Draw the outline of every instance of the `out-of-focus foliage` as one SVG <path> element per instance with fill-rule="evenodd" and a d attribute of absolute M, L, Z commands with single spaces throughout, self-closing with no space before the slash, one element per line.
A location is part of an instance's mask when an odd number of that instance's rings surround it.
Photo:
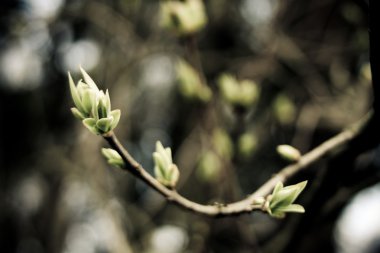
<path fill-rule="evenodd" d="M 179 35 L 187 35 L 192 34 L 197 32 L 205 26 L 207 22 L 207 17 L 204 4 L 202 0 L 195 0 L 177 1 L 165 0 L 160 3 L 160 20 L 162 27 L 166 28 L 170 30 Z"/>
<path fill-rule="evenodd" d="M 228 74 L 224 74 L 219 77 L 219 81 L 218 81 L 222 96 L 227 102 L 231 104 L 236 106 L 251 107 L 257 100 L 259 96 L 259 92 L 257 84 L 249 80 L 244 80 L 240 82 L 232 76 Z"/>
<path fill-rule="evenodd" d="M 179 90 L 184 97 L 191 99 L 200 100 L 206 102 L 210 101 L 212 96 L 212 92 L 210 88 L 202 82 L 200 75 L 196 70 L 183 60 L 180 60 L 176 65 L 176 69 L 179 86 Z"/>
<path fill-rule="evenodd" d="M 304 215 L 289 214 L 286 219 L 276 220 L 260 213 L 224 219 L 206 219 L 167 204 L 163 198 L 130 175 L 110 166 L 99 151 L 105 144 L 102 138 L 93 135 L 72 117 L 70 110 L 73 105 L 67 80 L 67 70 L 75 77 L 80 75 L 78 65 L 82 66 L 102 89 L 108 89 L 114 106 L 122 111 L 116 132 L 130 153 L 153 175 L 155 143 L 158 139 L 172 148 L 173 161 L 182 174 L 175 188 L 188 198 L 201 203 L 220 204 L 241 199 L 252 192 L 286 164 L 277 156 L 276 147 L 285 142 L 304 153 L 358 119 L 370 108 L 371 93 L 368 52 L 367 15 L 362 1 L 238 0 L 181 1 L 182 6 L 196 3 L 204 12 L 196 12 L 197 19 L 189 19 L 190 13 L 171 14 L 165 26 L 179 25 L 176 32 L 161 26 L 161 7 L 171 1 L 131 0 L 48 0 L 4 0 L 0 9 L 0 103 L 1 113 L 0 136 L 0 252 L 81 252 L 305 252 L 334 251 L 334 225 L 343 206 L 372 174 L 366 173 L 366 165 L 375 166 L 370 154 L 353 163 L 361 177 L 353 177 L 347 172 L 345 181 L 336 176 L 331 182 L 323 180 L 325 175 L 341 168 L 340 164 L 321 163 L 302 173 L 289 184 L 309 179 L 308 189 L 297 201 L 307 209 Z M 240 90 L 231 104 L 219 86 L 219 77 L 224 73 L 230 73 L 235 81 L 248 80 L 250 88 Z M 190 68 L 178 71 L 179 59 L 183 59 Z M 327 186 L 337 186 L 334 191 L 318 191 Z"/>

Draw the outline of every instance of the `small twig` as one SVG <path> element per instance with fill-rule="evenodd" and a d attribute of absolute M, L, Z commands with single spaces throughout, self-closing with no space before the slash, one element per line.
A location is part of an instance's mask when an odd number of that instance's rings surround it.
<path fill-rule="evenodd" d="M 367 117 L 354 126 L 344 131 L 324 142 L 308 153 L 302 156 L 298 162 L 285 167 L 281 171 L 266 182 L 256 191 L 244 199 L 230 204 L 205 205 L 194 202 L 184 197 L 175 191 L 166 187 L 160 183 L 145 170 L 129 153 L 121 144 L 114 133 L 110 132 L 107 136 L 103 136 L 113 149 L 115 149 L 121 155 L 125 163 L 125 169 L 133 174 L 166 198 L 169 201 L 183 208 L 194 212 L 198 214 L 214 217 L 219 217 L 237 215 L 245 213 L 249 213 L 255 210 L 261 210 L 262 206 L 253 204 L 259 199 L 267 196 L 279 181 L 284 182 L 289 178 L 329 154 L 342 148 L 350 141 L 359 134 L 368 121 L 369 117 Z"/>

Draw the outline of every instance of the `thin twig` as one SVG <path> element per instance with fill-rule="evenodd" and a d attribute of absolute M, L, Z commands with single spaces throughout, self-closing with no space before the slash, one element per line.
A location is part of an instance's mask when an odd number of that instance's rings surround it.
<path fill-rule="evenodd" d="M 110 132 L 107 136 L 103 136 L 113 149 L 115 149 L 121 156 L 125 163 L 124 169 L 130 172 L 162 195 L 169 201 L 183 208 L 194 212 L 198 214 L 214 217 L 219 217 L 237 215 L 263 209 L 260 205 L 255 204 L 257 200 L 267 196 L 279 181 L 284 182 L 292 176 L 323 158 L 328 154 L 332 154 L 341 149 L 360 133 L 363 128 L 367 123 L 370 117 L 368 116 L 353 127 L 346 130 L 329 139 L 301 157 L 298 162 L 285 167 L 281 171 L 266 182 L 257 190 L 247 197 L 237 202 L 226 204 L 203 205 L 192 201 L 184 197 L 174 190 L 166 187 L 160 183 L 145 170 L 129 153 L 121 144 L 114 133 Z"/>

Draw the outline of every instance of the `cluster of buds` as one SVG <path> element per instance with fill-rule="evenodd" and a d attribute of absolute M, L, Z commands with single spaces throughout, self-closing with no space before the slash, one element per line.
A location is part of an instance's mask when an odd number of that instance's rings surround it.
<path fill-rule="evenodd" d="M 108 89 L 105 93 L 97 87 L 97 86 L 90 76 L 81 68 L 80 68 L 84 81 L 79 80 L 76 87 L 70 73 L 68 74 L 71 94 L 75 107 L 71 108 L 72 114 L 83 122 L 84 126 L 89 129 L 93 133 L 99 135 L 105 135 L 114 129 L 117 125 L 120 119 L 120 110 L 115 110 L 111 111 L 111 104 Z"/>
<path fill-rule="evenodd" d="M 250 80 L 246 80 L 238 81 L 236 78 L 229 74 L 223 74 L 218 78 L 218 83 L 223 99 L 230 104 L 234 106 L 239 106 L 247 108 L 251 106 L 257 102 L 259 95 L 259 89 L 258 85 L 254 82 Z"/>
<path fill-rule="evenodd" d="M 179 60 L 176 65 L 177 81 L 178 79 L 180 93 L 185 97 L 191 99 L 199 100 L 205 102 L 209 102 L 212 97 L 212 92 L 210 88 L 204 83 L 202 81 L 197 71 L 186 62 L 182 60 Z"/>
<path fill-rule="evenodd" d="M 179 178 L 179 171 L 177 166 L 173 163 L 172 158 L 172 153 L 170 148 L 164 148 L 162 144 L 158 141 L 156 144 L 156 150 L 153 154 L 154 163 L 155 163 L 154 171 L 156 179 L 161 183 L 167 187 L 172 188 L 174 188 Z"/>
<path fill-rule="evenodd" d="M 185 0 L 181 1 L 177 0 L 171 1 L 164 1 L 160 4 L 161 20 L 161 26 L 170 30 L 180 36 L 190 35 L 199 31 L 205 26 L 207 22 L 207 18 L 203 1 L 201 0 Z"/>
<path fill-rule="evenodd" d="M 284 187 L 282 182 L 278 182 L 273 191 L 267 198 L 263 206 L 263 210 L 269 213 L 272 217 L 281 218 L 285 217 L 286 213 L 290 212 L 297 213 L 304 213 L 305 211 L 304 207 L 298 204 L 293 204 L 294 202 L 305 187 L 308 181 L 304 181 L 297 184 Z"/>

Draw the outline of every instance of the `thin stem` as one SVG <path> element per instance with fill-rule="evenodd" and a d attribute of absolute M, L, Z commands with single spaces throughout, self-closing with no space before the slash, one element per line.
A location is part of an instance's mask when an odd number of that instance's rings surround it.
<path fill-rule="evenodd" d="M 347 145 L 353 139 L 358 135 L 369 120 L 369 115 L 353 127 L 342 132 L 321 144 L 314 149 L 302 156 L 298 162 L 285 167 L 281 171 L 266 182 L 257 190 L 246 198 L 234 203 L 226 204 L 203 205 L 192 201 L 184 197 L 174 190 L 168 188 L 161 184 L 144 169 L 129 153 L 121 144 L 114 133 L 110 132 L 107 136 L 103 136 L 113 149 L 115 149 L 121 155 L 125 163 L 124 169 L 130 172 L 162 195 L 169 201 L 183 208 L 194 212 L 195 213 L 213 217 L 220 217 L 236 215 L 245 213 L 249 213 L 255 210 L 261 210 L 263 206 L 256 204 L 259 200 L 268 195 L 279 181 L 284 182 L 292 176 L 323 158 L 328 154 L 332 155 Z"/>

